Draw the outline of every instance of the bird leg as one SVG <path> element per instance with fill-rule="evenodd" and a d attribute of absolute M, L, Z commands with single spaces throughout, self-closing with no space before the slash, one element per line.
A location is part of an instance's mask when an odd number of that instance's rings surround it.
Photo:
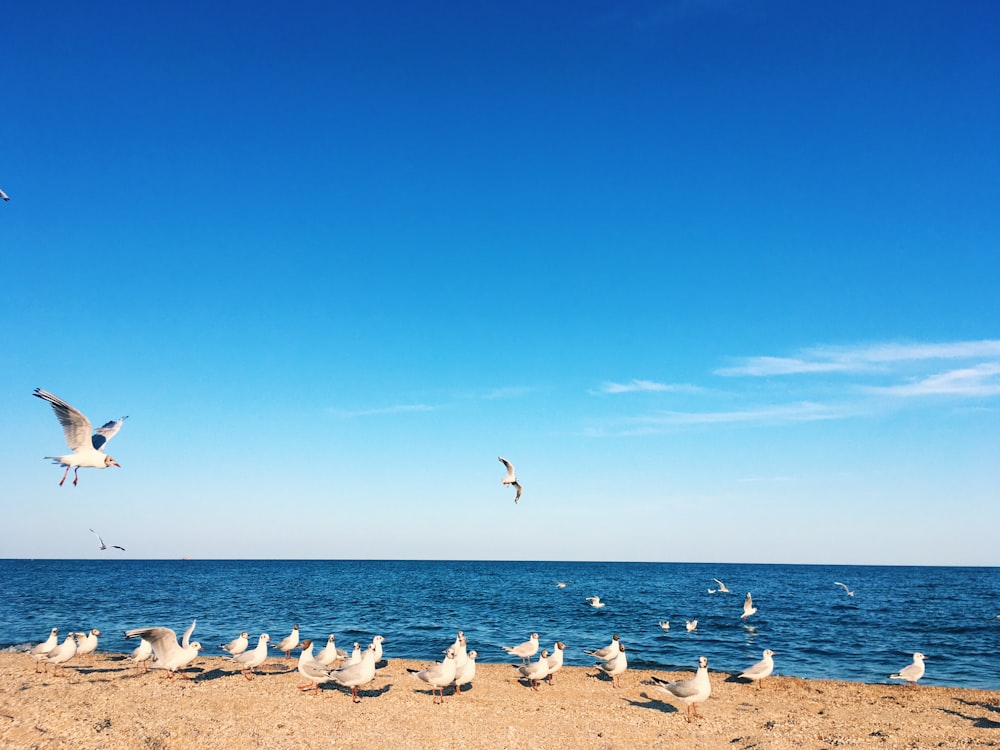
<path fill-rule="evenodd" d="M 362 701 L 358 695 L 358 687 L 356 686 L 352 688 L 353 703 L 359 703 Z"/>
<path fill-rule="evenodd" d="M 79 467 L 75 467 L 74 472 L 74 477 L 73 484 L 75 487 L 78 483 L 78 471 Z"/>
<path fill-rule="evenodd" d="M 62 478 L 59 483 L 59 486 L 62 486 L 65 481 L 66 477 L 67 477 L 70 466 L 67 465 Z"/>
<path fill-rule="evenodd" d="M 243 670 L 243 674 L 245 678 L 249 681 L 254 679 L 253 674 L 253 670 L 251 669 L 249 670 Z"/>

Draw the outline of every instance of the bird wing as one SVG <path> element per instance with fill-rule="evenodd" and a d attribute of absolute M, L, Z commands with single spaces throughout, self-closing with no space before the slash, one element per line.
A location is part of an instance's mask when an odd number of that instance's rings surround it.
<path fill-rule="evenodd" d="M 190 638 L 195 628 L 196 624 L 196 618 L 187 629 L 183 632 L 181 643 L 184 648 L 188 647 L 190 643 Z"/>
<path fill-rule="evenodd" d="M 515 475 L 514 467 L 508 460 L 502 457 L 498 457 L 498 460 L 506 467 L 507 473 L 508 478 L 513 478 Z"/>
<path fill-rule="evenodd" d="M 111 545 L 112 548 L 116 548 L 122 550 L 120 551 L 125 551 L 125 548 L 118 545 Z"/>
<path fill-rule="evenodd" d="M 106 546 L 103 540 L 97 532 L 92 529 L 89 530 L 97 537 L 97 538 L 99 542 L 99 548 L 103 550 L 107 547 Z"/>
<path fill-rule="evenodd" d="M 513 482 L 512 484 L 516 489 L 515 503 L 517 503 L 521 497 L 522 493 L 522 486 L 517 482 Z"/>
<path fill-rule="evenodd" d="M 177 641 L 175 631 L 165 627 L 155 627 L 129 630 L 125 634 L 125 638 L 142 638 L 149 642 L 158 661 L 166 663 L 179 654 L 181 648 Z"/>
<path fill-rule="evenodd" d="M 37 387 L 32 395 L 47 401 L 51 404 L 56 416 L 64 430 L 64 435 L 67 444 L 75 453 L 90 446 L 92 427 L 88 418 L 75 408 L 56 396 Z"/>
<path fill-rule="evenodd" d="M 0 199 L 1 199 L 5 201 L 9 201 L 9 198 L 7 194 L 2 190 L 0 190 Z"/>
<path fill-rule="evenodd" d="M 675 696 L 679 698 L 685 698 L 693 696 L 698 692 L 698 688 L 693 678 L 674 682 L 669 682 L 653 677 L 653 679 L 657 684 L 653 686 L 661 691 Z"/>
<path fill-rule="evenodd" d="M 127 416 L 123 416 L 118 420 L 109 421 L 94 431 L 91 439 L 94 450 L 102 450 L 106 443 L 110 441 L 118 432 Z"/>
<path fill-rule="evenodd" d="M 838 586 L 843 588 L 845 591 L 849 591 L 849 587 L 845 584 L 841 582 L 835 581 L 834 584 Z"/>

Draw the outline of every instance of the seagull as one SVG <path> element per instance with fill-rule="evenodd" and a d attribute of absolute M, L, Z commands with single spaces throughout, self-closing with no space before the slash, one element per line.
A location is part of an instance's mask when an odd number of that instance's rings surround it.
<path fill-rule="evenodd" d="M 773 658 L 774 652 L 766 648 L 763 652 L 763 658 L 740 674 L 739 677 L 747 679 L 757 683 L 758 687 L 760 687 L 764 678 L 768 677 L 773 672 L 774 666 Z"/>
<path fill-rule="evenodd" d="M 567 582 L 562 581 L 559 581 L 555 583 L 558 588 L 566 588 L 567 586 Z"/>
<path fill-rule="evenodd" d="M 513 465 L 506 459 L 502 457 L 498 457 L 499 461 L 506 466 L 507 474 L 502 480 L 502 484 L 513 486 L 516 490 L 515 503 L 518 503 L 522 494 L 522 488 L 517 479 Z"/>
<path fill-rule="evenodd" d="M 58 628 L 52 628 L 49 636 L 45 641 L 38 644 L 31 649 L 30 654 L 36 661 L 36 673 L 39 672 L 38 666 L 58 644 Z"/>
<path fill-rule="evenodd" d="M 164 627 L 131 629 L 125 632 L 125 638 L 143 638 L 149 641 L 156 657 L 153 668 L 166 670 L 166 676 L 171 679 L 177 671 L 189 665 L 197 656 L 202 647 L 200 643 L 193 642 L 182 645 L 177 642 L 176 633 L 172 629 Z M 185 641 L 189 636 L 189 632 L 193 629 L 193 625 L 185 634 Z M 181 677 L 188 679 L 194 679 L 185 674 L 181 673 Z"/>
<path fill-rule="evenodd" d="M 352 651 L 351 655 L 347 658 L 346 663 L 341 667 L 360 663 L 361 657 L 360 642 L 354 642 Z"/>
<path fill-rule="evenodd" d="M 226 644 L 223 644 L 219 647 L 233 656 L 241 654 L 247 650 L 249 643 L 249 632 L 243 631 L 238 637 Z"/>
<path fill-rule="evenodd" d="M 548 673 L 546 679 L 550 686 L 553 684 L 553 675 L 562 668 L 564 655 L 565 644 L 558 640 L 554 645 L 552 654 L 547 657 L 548 667 Z"/>
<path fill-rule="evenodd" d="M 408 669 L 409 673 L 432 687 L 433 704 L 443 703 L 443 688 L 455 681 L 457 670 L 455 660 L 455 652 L 453 648 L 449 648 L 442 662 L 436 663 L 422 670 Z"/>
<path fill-rule="evenodd" d="M 5 202 L 10 200 L 7 194 L 2 190 L 0 190 L 0 198 L 5 201 Z"/>
<path fill-rule="evenodd" d="M 141 663 L 144 668 L 144 673 L 149 671 L 148 661 L 153 657 L 152 644 L 144 638 L 140 640 L 140 645 L 134 649 L 128 659 L 136 664 L 137 671 Z"/>
<path fill-rule="evenodd" d="M 503 650 L 512 655 L 522 658 L 522 664 L 527 662 L 527 660 L 537 652 L 539 647 L 539 637 L 537 633 L 532 633 L 529 640 L 513 647 L 502 646 Z"/>
<path fill-rule="evenodd" d="M 618 645 L 619 641 L 619 634 L 614 634 L 611 642 L 608 646 L 595 650 L 584 650 L 584 653 L 600 660 L 605 661 L 616 656 L 619 651 Z"/>
<path fill-rule="evenodd" d="M 294 624 L 292 630 L 288 636 L 280 641 L 276 646 L 277 649 L 285 653 L 286 658 L 289 658 L 291 651 L 295 649 L 299 643 L 299 628 L 298 624 Z"/>
<path fill-rule="evenodd" d="M 902 669 L 897 673 L 890 675 L 890 679 L 900 679 L 905 681 L 911 686 L 916 686 L 918 680 L 921 679 L 925 671 L 924 659 L 927 658 L 924 654 L 917 652 L 913 654 L 913 662 Z"/>
<path fill-rule="evenodd" d="M 835 585 L 843 588 L 848 597 L 854 597 L 855 591 L 850 590 L 848 586 L 841 582 L 835 581 L 834 584 Z"/>
<path fill-rule="evenodd" d="M 455 689 L 456 694 L 460 694 L 462 685 L 469 684 L 475 678 L 476 668 L 476 659 L 478 655 L 477 651 L 473 650 L 467 652 L 467 659 L 463 667 L 456 666 L 456 673 L 454 681 Z"/>
<path fill-rule="evenodd" d="M 467 642 L 463 631 L 458 631 L 455 641 L 451 647 L 455 654 L 456 670 L 461 671 L 464 667 L 468 659 Z"/>
<path fill-rule="evenodd" d="M 382 644 L 386 642 L 384 637 L 380 635 L 375 635 L 371 644 L 375 654 L 375 660 L 376 664 L 382 660 L 383 652 Z"/>
<path fill-rule="evenodd" d="M 74 637 L 76 633 L 69 633 L 63 642 L 52 649 L 45 657 L 45 661 L 54 665 L 53 672 L 54 677 L 60 668 L 64 671 L 65 664 L 75 656 L 77 652 L 77 642 Z"/>
<path fill-rule="evenodd" d="M 369 683 L 375 678 L 376 671 L 374 653 L 374 647 L 370 644 L 358 663 L 346 666 L 332 672 L 331 676 L 334 681 L 343 686 L 351 688 L 352 692 L 353 702 L 359 703 L 358 688 L 362 685 Z"/>
<path fill-rule="evenodd" d="M 699 620 L 696 619 L 692 620 L 686 620 L 685 625 L 687 632 L 692 632 L 697 629 L 698 621 Z"/>
<path fill-rule="evenodd" d="M 263 633 L 259 637 L 257 645 L 253 650 L 249 650 L 231 657 L 232 661 L 240 665 L 242 673 L 248 681 L 253 679 L 254 669 L 262 664 L 266 661 L 268 655 L 267 650 L 270 637 L 267 633 Z"/>
<path fill-rule="evenodd" d="M 662 621 L 658 623 L 659 627 L 665 631 L 669 631 L 670 627 L 670 625 L 669 621 Z"/>
<path fill-rule="evenodd" d="M 323 665 L 328 666 L 333 663 L 347 657 L 347 653 L 342 649 L 337 648 L 335 642 L 335 634 L 330 634 L 326 645 L 317 655 L 316 659 Z"/>
<path fill-rule="evenodd" d="M 745 599 L 743 607 L 743 614 L 741 615 L 741 619 L 746 620 L 750 616 L 757 612 L 757 608 L 753 606 L 752 598 L 750 592 L 748 592 Z"/>
<path fill-rule="evenodd" d="M 606 606 L 606 603 L 601 601 L 598 596 L 586 597 L 586 601 L 590 602 L 590 606 L 594 608 L 602 608 Z"/>
<path fill-rule="evenodd" d="M 190 638 L 196 626 L 196 618 L 187 629 L 183 632 L 181 640 L 181 646 L 184 648 L 188 648 L 190 644 Z"/>
<path fill-rule="evenodd" d="M 706 658 L 703 656 L 699 658 L 699 667 L 694 677 L 681 681 L 669 682 L 653 676 L 654 688 L 684 703 L 687 708 L 686 717 L 689 724 L 692 720 L 692 713 L 697 718 L 701 718 L 697 710 L 697 704 L 703 702 L 708 699 L 711 693 L 711 684 L 707 669 L 708 663 Z"/>
<path fill-rule="evenodd" d="M 618 654 L 603 662 L 594 665 L 612 678 L 612 683 L 613 687 L 620 687 L 619 677 L 627 670 L 627 662 L 624 644 L 619 641 L 618 646 L 619 651 Z"/>
<path fill-rule="evenodd" d="M 548 660 L 548 650 L 542 650 L 537 661 L 533 662 L 529 661 L 525 664 L 515 666 L 523 678 L 527 679 L 530 686 L 533 690 L 538 690 L 538 682 L 545 679 L 549 673 Z"/>
<path fill-rule="evenodd" d="M 713 589 L 709 588 L 707 592 L 711 594 L 718 593 L 729 593 L 730 590 L 723 582 L 716 578 L 712 579 L 718 584 L 718 589 Z"/>
<path fill-rule="evenodd" d="M 97 537 L 99 544 L 99 549 L 103 551 L 109 548 L 116 548 L 122 551 L 125 551 L 125 548 L 118 545 L 106 545 L 103 540 L 97 532 L 92 529 L 89 530 Z"/>
<path fill-rule="evenodd" d="M 314 688 L 314 694 L 318 694 L 320 684 L 331 680 L 333 671 L 315 659 L 313 655 L 313 643 L 310 638 L 298 645 L 302 650 L 298 662 L 298 670 L 309 682 L 298 686 L 300 690 Z"/>
<path fill-rule="evenodd" d="M 98 637 L 102 632 L 98 629 L 93 629 L 86 633 L 76 633 L 78 645 L 77 650 L 77 655 L 81 657 L 91 654 L 91 661 L 94 659 L 93 655 L 97 648 L 98 644 Z"/>
<path fill-rule="evenodd" d="M 58 397 L 37 387 L 32 394 L 49 402 L 63 428 L 66 441 L 73 453 L 61 456 L 49 456 L 43 457 L 67 467 L 59 484 L 63 484 L 70 468 L 74 468 L 74 486 L 78 483 L 78 469 L 82 467 L 105 468 L 112 466 L 121 467 L 114 459 L 103 452 L 104 445 L 117 434 L 127 416 L 123 416 L 119 420 L 106 422 L 101 428 L 93 430 L 90 422 L 85 415 Z"/>

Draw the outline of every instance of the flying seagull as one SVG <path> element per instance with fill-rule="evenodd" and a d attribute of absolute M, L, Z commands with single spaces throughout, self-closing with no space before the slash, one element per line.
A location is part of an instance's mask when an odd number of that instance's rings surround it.
<path fill-rule="evenodd" d="M 502 457 L 498 457 L 498 460 L 506 466 L 507 474 L 502 480 L 502 484 L 513 486 L 516 490 L 515 503 L 518 503 L 522 493 L 522 488 L 517 479 L 513 465 L 506 459 Z"/>
<path fill-rule="evenodd" d="M 752 615 L 757 612 L 757 608 L 753 605 L 751 593 L 748 592 L 743 605 L 743 614 L 741 615 L 741 619 L 745 620 Z"/>
<path fill-rule="evenodd" d="M 74 485 L 78 484 L 78 469 L 82 467 L 105 468 L 112 466 L 121 467 L 111 456 L 104 454 L 103 449 L 107 442 L 116 435 L 127 417 L 123 416 L 118 421 L 110 421 L 94 431 L 87 417 L 75 408 L 56 396 L 39 388 L 35 388 L 33 395 L 49 402 L 63 428 L 66 441 L 73 453 L 61 456 L 46 456 L 45 458 L 67 467 L 59 484 L 63 484 L 70 468 L 74 468 Z"/>
<path fill-rule="evenodd" d="M 9 201 L 9 198 L 6 193 L 2 190 L 0 190 L 0 198 L 1 198 L 5 201 Z"/>
<path fill-rule="evenodd" d="M 100 535 L 94 530 L 90 529 L 91 532 L 97 537 L 99 544 L 99 549 L 103 551 L 109 548 L 116 548 L 125 552 L 125 548 L 118 545 L 106 545 Z"/>
<path fill-rule="evenodd" d="M 845 593 L 850 597 L 854 597 L 855 591 L 850 590 L 846 584 L 836 581 L 835 580 L 834 585 L 838 586 L 844 589 Z"/>

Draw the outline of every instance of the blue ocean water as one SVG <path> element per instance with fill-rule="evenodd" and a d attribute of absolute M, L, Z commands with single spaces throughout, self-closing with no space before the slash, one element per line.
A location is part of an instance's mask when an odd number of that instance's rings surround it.
<path fill-rule="evenodd" d="M 500 645 L 515 645 L 537 631 L 545 648 L 557 639 L 567 643 L 566 664 L 592 665 L 582 650 L 606 646 L 614 632 L 620 634 L 633 668 L 693 669 L 699 656 L 706 655 L 713 670 L 740 671 L 759 659 L 764 648 L 775 650 L 776 674 L 866 682 L 887 682 L 887 675 L 908 664 L 914 650 L 928 655 L 925 683 L 1000 690 L 1000 619 L 1000 568 L 980 568 L 576 562 L 401 561 L 147 561 L 103 560 L 0 560 L 0 648 L 21 648 L 44 640 L 52 626 L 67 631 L 100 628 L 100 651 L 127 652 L 135 646 L 121 635 L 128 628 L 163 625 L 180 632 L 197 617 L 195 636 L 211 655 L 242 630 L 283 638 L 297 622 L 303 637 L 321 641 L 334 632 L 341 648 L 382 633 L 387 657 L 434 661 L 462 629 L 482 662 L 510 662 Z M 760 611 L 741 622 L 743 597 L 750 590 Z M 714 577 L 726 582 L 732 593 L 709 593 Z M 604 609 L 592 609 L 584 599 L 595 594 L 608 603 Z M 697 631 L 686 633 L 683 620 L 698 618 Z M 850 598 L 833 581 L 847 583 L 857 594 Z M 669 632 L 658 627 L 662 619 L 672 622 Z"/>

